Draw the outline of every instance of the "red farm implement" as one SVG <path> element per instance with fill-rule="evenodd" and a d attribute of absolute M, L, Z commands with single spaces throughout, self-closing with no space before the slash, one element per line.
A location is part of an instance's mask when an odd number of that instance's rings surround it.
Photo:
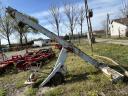
<path fill-rule="evenodd" d="M 15 55 L 17 56 L 12 56 L 12 58 L 10 59 L 5 60 L 1 62 L 0 63 L 0 72 L 2 73 L 7 72 L 13 69 L 14 68 L 15 68 L 17 62 L 18 62 L 24 59 L 21 55 Z"/>
<path fill-rule="evenodd" d="M 26 53 L 24 57 L 24 58 L 25 59 L 20 62 L 18 62 L 16 67 L 21 70 L 26 70 L 30 68 L 32 66 L 38 66 L 38 65 L 42 66 L 42 65 L 47 63 L 47 61 L 48 61 L 54 57 L 55 57 L 55 53 L 53 52 L 51 48 L 49 49 L 41 49 L 38 51 L 34 51 Z"/>
<path fill-rule="evenodd" d="M 5 61 L 0 62 L 0 73 L 8 72 L 9 70 L 15 67 L 16 69 L 21 70 L 27 70 L 31 68 L 31 66 L 36 66 L 40 65 L 40 67 L 48 61 L 54 57 L 55 57 L 55 53 L 53 52 L 51 48 L 47 49 L 41 49 L 37 51 L 35 51 L 27 52 L 24 56 L 18 55 L 14 56 L 13 55 L 11 59 L 3 60 Z"/>

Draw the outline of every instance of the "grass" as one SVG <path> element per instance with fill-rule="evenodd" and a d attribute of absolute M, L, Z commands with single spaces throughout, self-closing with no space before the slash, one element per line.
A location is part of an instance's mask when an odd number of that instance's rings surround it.
<path fill-rule="evenodd" d="M 26 96 L 35 96 L 37 91 L 37 89 L 35 88 L 30 87 L 28 88 L 27 89 L 24 94 Z"/>
<path fill-rule="evenodd" d="M 122 40 L 128 40 L 128 37 L 122 37 L 118 38 L 120 37 L 116 37 L 111 39 Z"/>
<path fill-rule="evenodd" d="M 6 90 L 2 89 L 0 89 L 0 96 L 6 96 Z"/>
<path fill-rule="evenodd" d="M 128 60 L 128 53 L 127 55 L 128 51 L 128 46 L 118 45 L 109 44 L 105 44 L 101 45 L 102 44 L 97 44 L 93 47 L 95 47 L 95 51 L 94 51 L 96 54 L 109 57 L 116 61 L 116 62 L 120 64 L 124 67 L 127 68 L 128 66 L 127 64 Z M 99 46 L 101 47 L 98 47 Z"/>
<path fill-rule="evenodd" d="M 68 73 L 65 79 L 66 79 L 66 82 L 61 85 L 57 86 L 52 88 L 52 90 L 47 91 L 44 96 L 86 96 L 96 96 L 101 93 L 107 94 L 105 95 L 108 96 L 125 96 L 125 94 L 120 92 L 122 90 L 125 92 L 127 92 L 127 90 L 123 90 L 123 88 L 127 88 L 127 84 L 123 82 L 119 82 L 116 84 L 112 84 L 112 83 L 105 75 L 95 68 L 90 64 L 82 60 L 82 59 L 75 55 L 69 52 L 68 57 L 65 63 L 67 67 L 68 71 Z M 127 69 L 128 67 L 128 63 L 127 65 L 128 59 L 128 46 L 117 45 L 109 44 L 105 44 L 97 43 L 93 45 L 94 49 L 94 54 L 96 54 L 109 57 L 113 59 L 119 63 L 124 67 Z M 8 74 L 0 77 L 0 89 L 0 96 L 5 96 L 1 94 L 9 94 L 12 92 L 14 92 L 9 88 L 12 86 L 14 90 L 22 88 L 24 86 L 23 84 L 24 82 L 27 78 L 30 73 L 29 71 L 25 72 L 21 72 L 17 74 Z M 78 47 L 86 53 L 90 55 L 91 53 L 90 48 L 87 42 L 83 40 L 82 42 L 81 40 L 81 44 L 75 43 Z M 49 73 L 51 70 L 46 68 L 52 68 L 56 61 L 56 58 L 49 63 L 49 64 L 44 66 L 40 71 L 41 72 L 45 72 Z M 25 96 L 35 96 L 36 92 L 38 91 L 37 88 L 35 88 L 29 87 L 25 92 Z M 40 76 L 44 78 L 41 78 L 42 80 L 43 81 L 45 77 L 49 74 L 45 74 L 45 75 L 41 73 Z M 99 61 L 106 62 L 98 59 Z M 1 89 L 5 89 L 3 90 L 1 90 Z M 39 80 L 40 83 L 40 79 Z"/>
<path fill-rule="evenodd" d="M 4 75 L 0 77 L 0 88 L 6 90 L 6 93 L 9 94 L 10 94 L 14 93 L 15 89 L 18 89 L 23 87 L 24 85 L 24 81 L 28 78 L 29 74 L 29 72 L 19 72 L 21 73 L 13 74 L 4 74 Z"/>
<path fill-rule="evenodd" d="M 116 84 L 112 84 L 112 82 L 102 73 L 98 70 L 96 69 L 91 65 L 86 62 L 85 62 L 81 59 L 75 55 L 70 53 L 67 55 L 69 55 L 66 61 L 66 63 L 68 70 L 68 75 L 66 78 L 66 83 L 65 83 L 62 85 L 56 87 L 52 90 L 47 92 L 45 95 L 48 96 L 87 96 L 96 96 L 102 92 L 108 96 L 112 95 L 110 96 L 119 96 L 119 95 L 123 96 L 126 94 L 121 94 L 119 90 L 120 90 L 125 87 L 127 87 L 127 85 L 125 83 L 119 82 Z M 93 45 L 94 49 L 94 54 L 96 54 L 109 57 L 113 59 L 119 63 L 123 66 L 127 68 L 128 68 L 127 62 L 128 58 L 128 46 L 117 45 L 109 44 L 105 44 L 97 43 Z M 84 41 L 86 43 L 79 44 L 75 43 L 79 48 L 88 54 L 91 54 L 90 48 L 88 44 Z M 127 91 L 126 89 L 125 91 Z M 114 94 L 113 92 L 114 90 Z"/>

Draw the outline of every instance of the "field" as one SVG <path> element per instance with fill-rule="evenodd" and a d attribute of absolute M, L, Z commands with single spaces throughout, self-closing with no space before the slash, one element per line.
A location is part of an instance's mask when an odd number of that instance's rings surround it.
<path fill-rule="evenodd" d="M 0 77 L 0 96 L 34 96 L 37 94 L 43 94 L 43 96 L 128 96 L 128 91 L 127 93 L 128 87 L 126 82 L 121 82 L 121 81 L 115 84 L 111 84 L 113 83 L 100 71 L 95 68 L 90 64 L 85 62 L 80 58 L 74 54 L 70 53 L 69 52 L 68 57 L 65 63 L 67 66 L 68 72 L 66 78 L 65 77 L 66 80 L 64 84 L 55 87 L 47 88 L 46 92 L 44 92 L 44 88 L 39 89 L 37 88 L 32 88 L 31 86 L 27 87 L 23 84 L 24 82 L 28 77 L 30 73 L 30 71 L 25 72 L 5 74 L 1 76 Z M 97 43 L 93 45 L 94 49 L 94 54 L 110 57 L 111 58 L 117 62 L 126 69 L 128 70 L 128 63 L 127 65 L 128 59 L 128 46 L 119 45 L 107 44 L 99 43 Z M 91 55 L 90 47 L 86 41 L 82 39 L 80 45 L 76 40 L 74 44 L 82 50 L 88 54 Z M 50 70 L 45 70 L 49 67 L 52 67 L 54 64 L 56 60 L 57 59 L 53 59 L 48 65 L 45 65 L 40 71 L 50 72 Z M 102 60 L 98 58 L 94 57 L 95 58 L 100 61 L 108 64 L 112 67 L 120 71 L 120 69 L 115 66 L 110 62 Z M 44 74 L 40 74 L 40 75 L 45 77 L 45 75 Z M 58 53 L 57 49 L 56 51 L 55 49 L 56 53 Z"/>

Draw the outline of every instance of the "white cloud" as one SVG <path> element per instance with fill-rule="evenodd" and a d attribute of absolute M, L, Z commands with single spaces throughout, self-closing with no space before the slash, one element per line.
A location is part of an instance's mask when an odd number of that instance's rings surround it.
<path fill-rule="evenodd" d="M 110 13 L 110 17 L 112 18 L 116 18 L 114 17 L 119 16 L 118 11 L 119 13 L 119 9 L 121 6 L 121 0 L 87 0 L 89 1 L 88 4 L 89 2 L 89 7 L 93 9 L 94 13 L 94 17 L 92 18 L 92 22 L 93 30 L 98 29 L 100 29 L 102 27 L 102 23 L 101 22 L 106 19 L 106 14 L 109 13 Z M 47 10 L 43 11 L 41 11 L 33 13 L 31 13 L 31 15 L 37 18 L 38 19 L 39 19 L 40 24 L 44 26 L 46 28 L 52 31 L 53 32 L 55 32 L 52 27 L 48 22 L 48 20 L 44 17 L 50 17 L 49 15 L 49 11 Z M 69 33 L 69 30 L 66 28 L 67 27 L 61 24 L 61 31 L 62 29 L 61 33 L 62 31 L 61 35 L 64 35 Z M 81 3 L 83 2 L 78 2 L 74 4 L 77 6 L 77 7 L 85 4 Z M 87 30 L 86 21 L 85 22 L 84 26 L 83 27 L 85 32 Z M 63 13 L 64 9 L 64 8 L 62 5 L 60 8 L 61 13 Z M 3 0 L 4 2 L 3 1 L 4 5 L 8 6 L 6 5 L 8 5 L 7 0 Z M 40 37 L 38 36 L 45 38 L 47 38 L 43 35 L 39 35 L 34 37 Z M 77 26 L 77 30 L 79 30 L 79 26 Z M 5 39 L 4 41 L 1 42 L 5 42 L 7 43 Z M 12 41 L 13 42 L 14 42 L 12 38 L 11 37 Z M 67 22 L 65 19 L 64 22 Z M 30 37 L 32 36 L 31 34 Z M 75 30 L 76 32 L 76 29 Z"/>
<path fill-rule="evenodd" d="M 118 0 L 89 0 L 91 1 L 87 3 L 89 3 L 89 7 L 93 9 L 94 13 L 94 17 L 92 19 L 92 23 L 94 30 L 96 29 L 100 29 L 102 27 L 102 23 L 101 22 L 106 19 L 107 12 L 108 13 L 109 13 L 111 18 L 113 18 L 118 15 L 119 8 L 121 7 L 120 1 Z M 51 25 L 49 24 L 47 19 L 44 17 L 50 17 L 49 11 L 47 10 L 39 12 L 38 12 L 31 15 L 39 19 L 40 23 L 43 25 L 45 25 L 45 27 L 51 30 L 53 29 Z M 74 5 L 79 6 L 85 5 L 81 2 L 77 2 L 79 3 L 75 3 Z M 64 9 L 64 8 L 62 5 L 60 8 L 61 13 L 63 13 Z M 67 30 L 65 30 L 65 28 L 64 26 L 64 29 L 61 30 L 65 31 L 66 34 Z M 84 27 L 85 30 L 87 30 L 87 27 Z M 63 22 L 67 22 L 66 20 Z M 86 20 L 85 23 L 86 25 Z"/>
<path fill-rule="evenodd" d="M 37 18 L 41 18 L 49 15 L 49 12 L 47 11 L 42 11 L 40 12 L 39 12 L 32 14 L 31 15 Z"/>

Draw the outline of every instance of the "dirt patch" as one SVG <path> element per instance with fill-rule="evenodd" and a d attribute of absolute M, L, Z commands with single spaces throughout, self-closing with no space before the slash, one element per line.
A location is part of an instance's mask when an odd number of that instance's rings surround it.
<path fill-rule="evenodd" d="M 25 94 L 25 91 L 29 88 L 27 87 L 23 87 L 17 90 L 14 90 L 16 91 L 12 94 L 8 96 L 25 96 L 24 92 Z"/>
<path fill-rule="evenodd" d="M 42 87 L 41 89 L 40 87 L 36 95 L 37 96 L 42 96 L 47 92 L 54 89 L 55 88 L 49 87 Z"/>
<path fill-rule="evenodd" d="M 108 92 L 103 92 L 99 93 L 99 96 L 113 96 L 111 95 L 116 96 L 128 96 L 128 92 L 127 89 L 128 91 L 128 86 L 125 87 L 121 89 L 112 90 Z"/>

